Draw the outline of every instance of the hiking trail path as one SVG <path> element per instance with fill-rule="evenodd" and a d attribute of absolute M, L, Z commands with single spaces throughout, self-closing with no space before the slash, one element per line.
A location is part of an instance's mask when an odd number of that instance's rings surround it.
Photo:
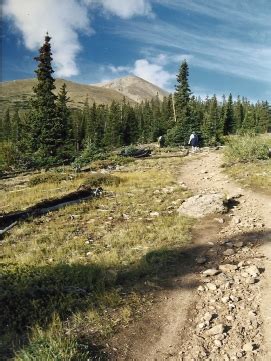
<path fill-rule="evenodd" d="M 143 319 L 135 323 L 115 339 L 115 346 L 122 344 L 114 359 L 121 360 L 181 360 L 186 361 L 211 360 L 215 361 L 246 360 L 256 360 L 267 361 L 271 360 L 271 198 L 265 195 L 239 185 L 224 172 L 222 167 L 223 157 L 220 151 L 204 150 L 197 154 L 189 156 L 180 169 L 179 183 L 192 191 L 194 195 L 217 192 L 222 193 L 235 200 L 228 214 L 202 218 L 194 229 L 191 247 L 178 275 L 160 292 L 156 303 Z M 202 275 L 205 270 L 217 270 L 222 265 L 227 265 L 214 275 Z"/>

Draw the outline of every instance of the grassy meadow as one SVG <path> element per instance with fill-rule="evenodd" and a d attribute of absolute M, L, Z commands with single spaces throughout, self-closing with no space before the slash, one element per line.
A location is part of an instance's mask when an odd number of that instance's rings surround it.
<path fill-rule="evenodd" d="M 268 155 L 268 149 L 271 149 L 271 136 L 270 135 L 252 136 L 247 135 L 245 136 L 235 136 L 230 139 L 225 149 L 225 168 L 226 172 L 243 186 L 252 188 L 254 190 L 263 192 L 266 194 L 271 195 L 271 159 Z"/>
<path fill-rule="evenodd" d="M 23 209 L 47 198 L 60 196 L 75 190 L 82 185 L 87 184 L 104 187 L 105 192 L 102 197 L 90 200 L 20 223 L 8 233 L 0 243 L 0 282 L 1 326 L 0 359 L 29 360 L 86 360 L 95 357 L 106 358 L 105 354 L 99 350 L 99 344 L 104 345 L 114 332 L 136 318 L 150 306 L 152 294 L 161 279 L 168 277 L 168 272 L 173 272 L 180 259 L 178 251 L 190 240 L 192 220 L 180 216 L 175 212 L 183 200 L 188 196 L 188 192 L 181 188 L 177 181 L 182 159 L 167 159 L 139 160 L 109 174 L 89 173 L 74 173 L 68 168 L 62 170 L 23 176 L 2 181 L 0 190 L 1 204 L 0 213 Z"/>

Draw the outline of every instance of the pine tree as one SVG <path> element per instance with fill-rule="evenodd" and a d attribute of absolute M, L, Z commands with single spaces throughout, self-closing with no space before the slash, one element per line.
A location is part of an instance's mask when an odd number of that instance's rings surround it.
<path fill-rule="evenodd" d="M 241 101 L 240 96 L 238 96 L 237 99 L 236 103 L 234 105 L 234 121 L 235 127 L 234 131 L 235 133 L 239 130 L 241 129 L 244 118 L 244 110 L 243 105 Z"/>
<path fill-rule="evenodd" d="M 2 139 L 8 141 L 12 139 L 12 129 L 10 112 L 9 108 L 7 108 L 2 119 L 1 125 L 1 129 L 0 130 L 2 134 L 0 136 Z"/>
<path fill-rule="evenodd" d="M 181 144 L 186 144 L 192 127 L 190 123 L 190 109 L 189 104 L 190 100 L 191 92 L 188 81 L 189 72 L 188 65 L 185 60 L 181 65 L 179 73 L 177 76 L 177 83 L 176 90 L 174 98 L 175 100 L 176 117 L 177 123 L 168 133 L 168 140 L 170 143 Z"/>
<path fill-rule="evenodd" d="M 233 106 L 233 102 L 232 95 L 230 92 L 226 106 L 224 117 L 224 133 L 225 135 L 232 134 L 236 131 L 236 128 L 234 119 Z"/>
<path fill-rule="evenodd" d="M 215 94 L 209 102 L 208 100 L 208 109 L 204 114 L 204 116 L 202 128 L 202 134 L 204 139 L 204 143 L 207 145 L 216 145 L 219 140 L 219 116 L 218 105 L 217 100 Z"/>
<path fill-rule="evenodd" d="M 15 144 L 19 142 L 20 142 L 22 133 L 22 125 L 21 118 L 20 118 L 18 109 L 16 109 L 14 115 L 13 114 L 11 125 L 12 123 L 12 140 Z"/>

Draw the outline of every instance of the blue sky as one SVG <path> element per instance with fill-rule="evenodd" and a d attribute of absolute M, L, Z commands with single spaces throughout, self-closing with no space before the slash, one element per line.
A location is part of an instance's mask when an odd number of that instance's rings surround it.
<path fill-rule="evenodd" d="M 186 58 L 190 68 L 190 81 L 192 93 L 203 96 L 215 94 L 219 96 L 232 92 L 235 97 L 239 94 L 252 100 L 263 99 L 271 100 L 271 0 L 241 0 L 235 1 L 213 0 L 52 0 L 5 0 L 3 9 L 4 17 L 2 36 L 3 55 L 2 60 L 2 81 L 33 77 L 36 64 L 33 58 L 42 42 L 46 31 L 51 35 L 56 76 L 83 83 L 96 83 L 131 74 L 139 76 L 169 91 L 173 91 L 180 62 Z"/>

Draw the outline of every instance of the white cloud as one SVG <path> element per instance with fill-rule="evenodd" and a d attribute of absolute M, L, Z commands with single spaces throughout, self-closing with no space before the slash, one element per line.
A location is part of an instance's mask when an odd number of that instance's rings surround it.
<path fill-rule="evenodd" d="M 101 3 L 105 10 L 124 19 L 127 19 L 133 17 L 131 16 L 136 16 L 140 15 L 149 16 L 153 15 L 152 12 L 150 2 L 147 0 L 100 0 L 99 3 Z"/>
<path fill-rule="evenodd" d="M 22 32 L 24 42 L 27 48 L 31 50 L 36 50 L 42 43 L 47 30 L 52 37 L 53 55 L 56 66 L 58 76 L 70 76 L 78 74 L 78 69 L 75 62 L 75 58 L 81 48 L 78 39 L 77 31 L 83 31 L 89 33 L 91 30 L 88 17 L 84 7 L 78 1 L 72 0 L 24 0 L 22 5 L 22 0 L 7 0 L 4 5 L 4 14 L 12 19 L 16 28 Z"/>
<path fill-rule="evenodd" d="M 168 89 L 170 84 L 175 77 L 175 75 L 168 71 L 167 71 L 165 67 L 177 59 L 172 59 L 172 55 L 161 53 L 154 57 L 138 59 L 135 61 L 133 65 L 127 66 L 118 66 L 110 65 L 106 68 L 115 76 L 121 76 L 129 74 L 133 74 L 146 80 L 164 89 Z M 107 73 L 106 78 L 111 78 Z"/>
<path fill-rule="evenodd" d="M 101 8 L 102 10 L 125 19 L 140 15 L 144 16 L 152 14 L 149 0 L 68 0 L 6 0 L 3 7 L 4 15 L 11 19 L 16 29 L 22 33 L 25 46 L 31 50 L 36 50 L 43 42 L 45 33 L 48 31 L 52 39 L 53 55 L 56 68 L 56 75 L 62 77 L 69 77 L 80 73 L 76 64 L 76 57 L 81 48 L 78 36 L 79 31 L 89 35 L 94 31 L 91 27 L 90 16 L 90 12 L 97 8 Z"/>
<path fill-rule="evenodd" d="M 151 63 L 146 59 L 139 59 L 135 61 L 132 71 L 133 74 L 142 78 L 162 88 L 167 88 L 169 81 L 171 81 L 176 76 L 169 72 L 164 69 L 162 65 L 153 63 Z"/>

